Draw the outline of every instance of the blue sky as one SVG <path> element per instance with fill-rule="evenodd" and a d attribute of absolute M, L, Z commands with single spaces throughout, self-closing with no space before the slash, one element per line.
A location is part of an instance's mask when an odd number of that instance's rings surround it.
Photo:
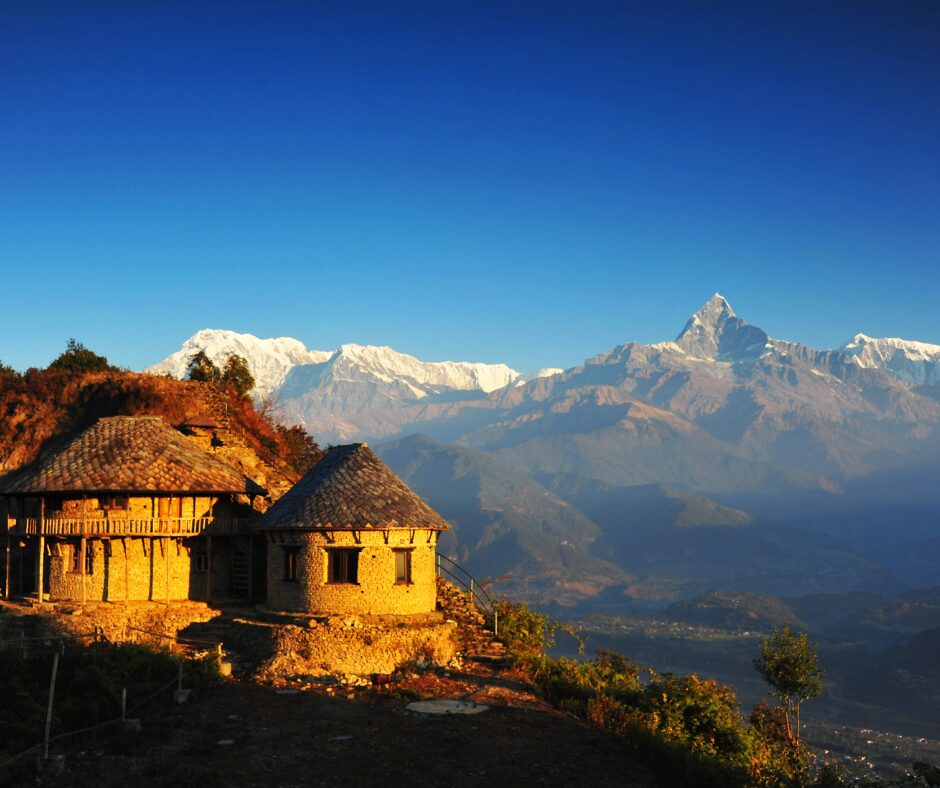
<path fill-rule="evenodd" d="M 53 2 L 8 0 L 0 6 L 0 264 L 3 276 L 0 360 L 17 368 L 46 365 L 72 336 L 131 369 L 159 360 L 203 326 L 295 337 L 320 350 L 346 342 L 387 344 L 425 359 L 504 361 L 520 369 L 571 365 L 623 341 L 673 338 L 693 310 L 719 290 L 741 315 L 779 337 L 834 347 L 858 331 L 940 342 L 940 9 L 936 2 L 669 2 L 201 3 Z"/>

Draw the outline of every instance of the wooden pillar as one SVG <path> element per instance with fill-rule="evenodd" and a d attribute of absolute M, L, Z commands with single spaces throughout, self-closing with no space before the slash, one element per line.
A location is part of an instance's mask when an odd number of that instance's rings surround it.
<path fill-rule="evenodd" d="M 166 604 L 169 605 L 170 601 L 170 581 L 169 558 L 170 539 L 163 539 L 164 545 L 165 573 L 165 592 Z"/>
<path fill-rule="evenodd" d="M 211 535 L 206 535 L 207 557 L 207 562 L 206 597 L 206 603 L 210 601 L 211 594 L 212 574 L 212 539 Z"/>
<path fill-rule="evenodd" d="M 86 606 L 86 559 L 87 541 L 84 532 L 80 539 L 80 553 L 79 558 L 81 578 L 81 595 L 82 605 Z"/>
<path fill-rule="evenodd" d="M 250 603 L 253 599 L 253 536 L 249 535 L 248 540 L 248 600 Z"/>
<path fill-rule="evenodd" d="M 127 541 L 126 537 L 122 537 L 121 542 L 123 550 L 124 564 L 124 604 L 127 605 L 129 594 L 129 574 Z"/>
<path fill-rule="evenodd" d="M 5 557 L 4 600 L 9 600 L 10 596 L 10 583 L 11 561 L 11 537 L 8 533 L 6 540 Z"/>
<path fill-rule="evenodd" d="M 43 602 L 44 572 L 44 562 L 45 540 L 43 534 L 44 508 L 45 500 L 43 496 L 40 496 L 40 511 L 37 523 L 38 542 L 37 573 L 38 582 L 37 587 L 38 600 L 40 604 Z"/>

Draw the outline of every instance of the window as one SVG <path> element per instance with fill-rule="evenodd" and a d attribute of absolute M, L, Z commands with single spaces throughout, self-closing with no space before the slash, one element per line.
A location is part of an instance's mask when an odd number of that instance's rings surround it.
<path fill-rule="evenodd" d="M 119 511 L 128 509 L 128 497 L 124 495 L 104 495 L 99 497 L 99 507 L 103 510 L 117 510 Z"/>
<path fill-rule="evenodd" d="M 395 584 L 412 584 L 412 550 L 408 549 L 395 549 L 393 552 L 395 560 Z"/>
<path fill-rule="evenodd" d="M 299 561 L 300 545 L 283 546 L 282 548 L 284 555 L 284 573 L 283 578 L 285 581 L 296 582 L 299 580 Z"/>
<path fill-rule="evenodd" d="M 193 570 L 198 573 L 206 573 L 208 570 L 208 553 L 203 551 L 193 553 Z"/>
<path fill-rule="evenodd" d="M 170 497 L 160 497 L 158 500 L 158 517 L 162 519 L 177 519 L 181 518 L 182 504 L 182 499 L 178 497 L 174 498 Z"/>
<path fill-rule="evenodd" d="M 359 549 L 334 549 L 328 551 L 328 582 L 335 584 L 358 584 L 358 565 Z"/>
<path fill-rule="evenodd" d="M 70 565 L 69 572 L 78 574 L 81 573 L 81 545 L 72 545 L 70 557 Z M 93 575 L 93 562 L 94 552 L 90 545 L 86 544 L 85 555 L 85 574 L 89 575 Z"/>

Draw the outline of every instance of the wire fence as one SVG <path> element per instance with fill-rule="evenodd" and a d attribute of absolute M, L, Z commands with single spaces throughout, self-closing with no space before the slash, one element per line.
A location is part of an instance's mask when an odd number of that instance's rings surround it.
<path fill-rule="evenodd" d="M 52 677 L 49 692 L 46 734 L 42 740 L 0 763 L 0 775 L 8 767 L 33 754 L 42 753 L 44 760 L 48 755 L 50 745 L 82 734 L 86 734 L 124 723 L 129 719 L 129 715 L 149 704 L 175 686 L 177 690 L 182 690 L 185 679 L 196 675 L 196 671 L 185 668 L 186 658 L 192 659 L 211 654 L 221 660 L 223 643 L 160 633 L 125 625 L 120 639 L 113 641 L 108 640 L 101 629 L 86 633 L 25 635 L 14 637 L 0 638 L 0 651 L 19 651 L 24 659 L 34 656 L 48 656 L 50 647 L 54 658 Z M 115 645 L 121 645 L 139 642 L 135 636 L 128 637 L 128 632 L 142 634 L 159 642 L 172 642 L 176 652 L 181 655 L 177 674 L 174 678 L 128 708 L 126 706 L 126 688 L 122 690 L 121 715 L 102 722 L 49 736 L 48 722 L 52 715 L 55 680 L 59 654 L 64 653 L 66 643 L 76 641 L 109 642 Z M 37 654 L 36 646 L 46 647 L 45 653 Z"/>

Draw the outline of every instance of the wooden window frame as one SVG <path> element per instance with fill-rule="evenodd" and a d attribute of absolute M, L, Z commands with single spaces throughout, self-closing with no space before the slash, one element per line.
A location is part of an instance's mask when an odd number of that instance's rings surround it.
<path fill-rule="evenodd" d="M 282 582 L 299 583 L 300 557 L 301 545 L 282 545 L 283 557 L 283 571 Z"/>
<path fill-rule="evenodd" d="M 80 558 L 81 548 L 80 544 L 70 544 L 69 563 L 68 574 L 80 575 L 81 571 Z M 85 574 L 91 577 L 94 573 L 94 552 L 89 541 L 85 543 Z"/>
<path fill-rule="evenodd" d="M 333 548 L 326 551 L 328 555 L 326 585 L 359 585 L 358 576 L 359 554 L 363 552 L 361 548 Z"/>
<path fill-rule="evenodd" d="M 413 548 L 394 548 L 392 550 L 395 560 L 395 585 L 413 585 L 412 557 Z M 403 559 L 402 573 L 399 570 L 399 558 Z"/>
<path fill-rule="evenodd" d="M 208 571 L 208 552 L 203 550 L 204 551 L 196 551 L 192 553 L 193 558 L 192 560 L 193 572 L 200 574 L 206 574 Z"/>
<path fill-rule="evenodd" d="M 100 510 L 108 511 L 127 511 L 129 508 L 129 496 L 118 494 L 101 495 L 98 501 Z"/>

